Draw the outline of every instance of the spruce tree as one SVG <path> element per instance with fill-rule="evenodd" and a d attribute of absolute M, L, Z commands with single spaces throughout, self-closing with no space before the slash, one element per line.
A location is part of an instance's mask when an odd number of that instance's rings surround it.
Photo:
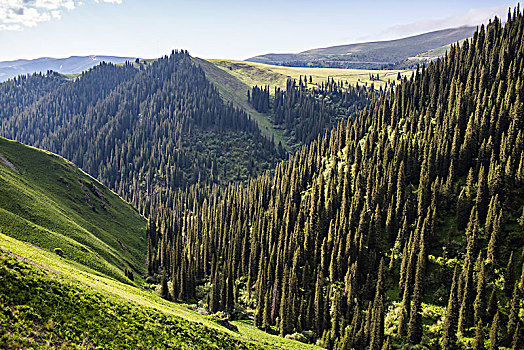
<path fill-rule="evenodd" d="M 515 283 L 513 291 L 512 298 L 510 304 L 510 310 L 508 320 L 507 329 L 508 343 L 512 343 L 514 333 L 517 329 L 520 322 L 519 317 L 519 313 L 521 308 L 520 303 L 521 305 L 520 296 L 520 291 L 517 283 Z"/>
<path fill-rule="evenodd" d="M 512 341 L 512 350 L 515 350 L 522 349 L 523 343 L 523 337 L 521 327 L 521 322 L 519 322 L 515 330 Z"/>
<path fill-rule="evenodd" d="M 412 344 L 417 344 L 421 342 L 423 332 L 422 327 L 422 321 L 421 308 L 423 288 L 423 280 L 425 272 L 426 256 L 424 233 L 427 221 L 425 221 L 420 240 L 420 248 L 418 256 L 415 278 L 415 283 L 410 322 L 409 321 L 408 341 Z"/>
<path fill-rule="evenodd" d="M 513 254 L 513 250 L 510 254 L 510 255 L 504 276 L 503 290 L 508 297 L 511 296 L 513 290 L 514 284 L 514 267 Z"/>
<path fill-rule="evenodd" d="M 498 301 L 496 291 L 496 287 L 493 287 L 492 290 L 488 305 L 487 312 L 488 320 L 492 320 L 498 310 Z"/>
<path fill-rule="evenodd" d="M 499 326 L 500 328 L 499 319 L 499 313 L 498 310 L 493 319 L 492 326 L 490 332 L 490 350 L 498 350 L 499 346 Z"/>
<path fill-rule="evenodd" d="M 170 295 L 169 293 L 168 282 L 167 274 L 164 270 L 161 276 L 161 282 L 160 289 L 159 293 L 161 297 L 165 299 L 169 299 Z"/>
<path fill-rule="evenodd" d="M 373 304 L 372 325 L 370 333 L 370 349 L 376 350 L 380 350 L 382 347 L 384 335 L 384 277 L 384 259 L 382 258 L 379 265 L 378 276 L 376 287 L 375 296 Z"/>
<path fill-rule="evenodd" d="M 321 270 L 317 275 L 317 278 L 315 286 L 315 299 L 314 303 L 315 307 L 315 312 L 316 330 L 319 335 L 324 328 L 324 307 L 323 286 L 324 280 L 322 272 Z"/>
<path fill-rule="evenodd" d="M 484 332 L 482 319 L 478 319 L 475 330 L 475 335 L 474 350 L 483 350 L 485 349 L 484 342 Z"/>
<path fill-rule="evenodd" d="M 477 279 L 476 298 L 474 304 L 474 317 L 476 324 L 480 320 L 484 320 L 486 308 L 485 283 L 486 285 L 485 268 L 484 260 L 482 254 L 479 254 L 479 258 L 477 259 L 479 263 L 479 270 L 477 275 Z"/>
<path fill-rule="evenodd" d="M 458 323 L 458 309 L 459 305 L 457 292 L 458 276 L 457 268 L 455 268 L 448 304 L 445 322 L 444 327 L 444 333 L 442 339 L 442 348 L 445 349 L 453 350 L 457 348 L 457 335 L 456 335 Z"/>
<path fill-rule="evenodd" d="M 499 242 L 501 233 L 502 221 L 502 208 L 499 213 L 496 217 L 493 223 L 490 239 L 488 245 L 487 257 L 490 262 L 491 266 L 495 266 L 496 263 L 498 263 L 498 256 Z"/>
<path fill-rule="evenodd" d="M 476 199 L 476 204 L 478 212 L 479 220 L 482 224 L 485 222 L 487 211 L 489 203 L 489 195 L 488 191 L 486 178 L 484 166 L 481 166 L 478 177 L 478 181 Z"/>

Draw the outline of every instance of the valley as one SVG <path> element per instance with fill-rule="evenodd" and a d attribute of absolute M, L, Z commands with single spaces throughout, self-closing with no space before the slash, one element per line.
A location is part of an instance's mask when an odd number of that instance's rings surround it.
<path fill-rule="evenodd" d="M 503 21 L 495 16 L 488 24 L 447 29 L 399 39 L 308 50 L 298 54 L 264 54 L 245 61 L 197 58 L 182 48 L 152 59 L 126 59 L 115 56 L 94 66 L 83 66 L 85 56 L 73 57 L 71 71 L 19 75 L 0 84 L 0 349 L 324 349 L 335 350 L 450 349 L 521 349 L 524 344 L 524 92 L 524 16 L 517 5 Z M 357 60 L 346 66 L 342 57 L 350 55 Z"/>

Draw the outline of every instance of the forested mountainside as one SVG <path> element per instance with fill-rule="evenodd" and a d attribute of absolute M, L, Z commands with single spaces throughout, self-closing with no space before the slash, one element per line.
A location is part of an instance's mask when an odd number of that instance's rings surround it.
<path fill-rule="evenodd" d="M 197 185 L 177 193 L 167 209 L 157 208 L 147 227 L 149 273 L 162 275 L 162 296 L 177 300 L 198 300 L 212 311 L 223 310 L 237 316 L 253 313 L 255 324 L 262 329 L 312 339 L 328 349 L 388 349 L 406 344 L 448 349 L 496 347 L 522 348 L 522 320 L 524 221 L 524 141 L 523 126 L 524 20 L 520 11 L 514 11 L 503 27 L 499 18 L 479 30 L 459 47 L 453 46 L 447 56 L 417 71 L 413 78 L 403 80 L 391 94 L 375 101 L 354 120 L 340 122 L 330 133 L 304 147 L 286 163 L 279 164 L 273 174 L 266 173 L 244 185 L 204 187 Z"/>
<path fill-rule="evenodd" d="M 101 64 L 72 81 L 57 80 L 53 75 L 44 78 L 39 75 L 11 80 L 1 85 L 2 95 L 9 100 L 9 109 L 0 114 L 0 135 L 57 153 L 67 158 L 142 209 L 148 207 L 146 198 L 155 193 L 167 193 L 173 189 L 198 182 L 203 184 L 224 183 L 231 180 L 244 180 L 250 175 L 257 175 L 272 167 L 285 153 L 261 135 L 256 123 L 245 113 L 222 101 L 216 89 L 207 79 L 202 69 L 193 63 L 187 51 L 177 51 L 148 65 L 142 64 L 137 68 L 135 63 L 122 66 Z"/>
<path fill-rule="evenodd" d="M 57 89 L 67 81 L 63 76 L 49 72 L 47 75 L 37 74 L 26 76 L 20 76 L 4 83 L 0 84 L 0 102 L 3 107 L 0 111 L 0 117 L 2 120 L 10 116 L 18 113 L 26 107 L 34 103 L 44 96 Z"/>
<path fill-rule="evenodd" d="M 383 93 L 382 89 L 375 91 L 373 87 L 367 88 L 362 85 L 351 86 L 347 82 L 330 79 L 316 86 L 308 87 L 308 78 L 304 75 L 304 79 L 300 78 L 298 82 L 292 79 L 287 80 L 286 90 L 275 88 L 274 95 L 270 95 L 269 86 L 263 87 L 254 86 L 248 93 L 248 100 L 257 111 L 271 115 L 273 123 L 284 130 L 286 136 L 290 136 L 296 145 L 302 146 L 309 143 L 341 121 L 356 115 L 361 110 L 370 104 L 373 98 L 379 96 Z"/>

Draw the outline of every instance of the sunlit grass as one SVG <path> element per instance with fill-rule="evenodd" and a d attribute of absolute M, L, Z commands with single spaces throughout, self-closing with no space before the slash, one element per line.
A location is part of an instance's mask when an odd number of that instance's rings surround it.
<path fill-rule="evenodd" d="M 156 309 L 168 315 L 179 317 L 187 321 L 201 323 L 208 327 L 215 329 L 246 341 L 255 341 L 259 343 L 269 345 L 273 348 L 288 349 L 303 349 L 316 347 L 265 333 L 252 325 L 252 321 L 243 321 L 233 322 L 240 328 L 238 333 L 232 331 L 187 308 L 180 304 L 169 302 L 158 297 L 155 292 L 123 283 L 99 274 L 94 270 L 82 265 L 60 257 L 55 253 L 43 251 L 35 247 L 0 233 L 0 248 L 10 252 L 30 262 L 36 266 L 58 274 L 62 277 L 76 283 L 80 283 L 94 290 L 115 298 L 131 302 L 138 306 Z"/>

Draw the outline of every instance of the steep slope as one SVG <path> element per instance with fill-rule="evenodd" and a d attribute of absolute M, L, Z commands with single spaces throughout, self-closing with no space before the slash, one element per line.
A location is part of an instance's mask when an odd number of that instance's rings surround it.
<path fill-rule="evenodd" d="M 267 114 L 261 113 L 257 111 L 252 107 L 247 98 L 247 94 L 251 87 L 229 71 L 222 69 L 213 61 L 206 60 L 195 58 L 195 62 L 199 64 L 205 72 L 207 77 L 218 89 L 222 98 L 248 113 L 257 123 L 263 135 L 269 139 L 274 139 L 276 144 L 280 143 L 287 151 L 291 150 L 281 130 L 276 129 Z M 257 83 L 262 85 L 262 82 Z"/>
<path fill-rule="evenodd" d="M 96 348 L 115 349 L 143 349 L 147 348 L 164 349 L 207 349 L 211 348 L 230 349 L 261 349 L 262 347 L 221 331 L 176 317 L 172 315 L 119 298 L 115 298 L 73 281 L 55 270 L 44 268 L 32 261 L 24 262 L 0 249 L 0 306 L 3 311 L 0 315 L 0 321 L 3 326 L 0 335 L 0 348 L 7 349 L 38 348 L 69 349 L 73 348 L 92 349 Z"/>
<path fill-rule="evenodd" d="M 145 249 L 145 219 L 139 215 L 137 211 L 115 194 L 71 163 L 56 155 L 32 148 L 0 137 L 0 232 L 24 242 L 61 255 L 65 258 L 89 267 L 98 272 L 122 281 L 131 282 L 124 274 L 124 270 L 132 270 L 136 277 L 144 273 Z"/>
<path fill-rule="evenodd" d="M 169 303 L 158 297 L 153 285 L 143 284 L 145 253 L 145 220 L 129 204 L 71 163 L 56 155 L 4 139 L 0 137 L 0 325 L 0 349 L 40 348 L 87 348 L 128 349 L 146 348 L 165 349 L 304 349 L 299 343 L 269 335 L 241 321 L 233 323 L 238 330 L 230 330 L 211 317 L 206 317 L 182 305 Z"/>
<path fill-rule="evenodd" d="M 257 111 L 270 114 L 273 122 L 278 128 L 282 128 L 290 143 L 297 148 L 308 144 L 333 127 L 341 120 L 345 120 L 355 118 L 361 110 L 365 108 L 376 98 L 387 92 L 381 89 L 376 91 L 372 85 L 368 88 L 358 85 L 352 86 L 347 82 L 330 79 L 319 84 L 312 83 L 312 78 L 301 78 L 297 81 L 288 79 L 286 89 L 282 90 L 278 88 L 275 89 L 272 97 L 268 86 L 264 87 L 255 87 L 248 92 L 248 100 Z M 397 83 L 393 81 L 391 87 Z"/>
<path fill-rule="evenodd" d="M 50 58 L 46 57 L 30 60 L 24 60 L 6 61 L 0 62 L 0 82 L 14 78 L 20 75 L 24 75 L 36 73 L 45 73 L 51 70 L 58 73 L 67 74 L 80 73 L 89 69 L 103 62 L 118 64 L 128 61 L 133 61 L 137 58 L 108 56 L 91 55 L 89 56 L 73 56 L 66 58 Z"/>
<path fill-rule="evenodd" d="M 295 54 L 270 54 L 258 56 L 249 59 L 246 61 L 289 66 L 299 66 L 345 68 L 365 68 L 369 69 L 392 68 L 395 64 L 426 51 L 444 46 L 472 36 L 476 27 L 462 27 L 440 30 L 395 40 L 353 44 L 314 49 Z"/>
<path fill-rule="evenodd" d="M 301 150 L 286 163 L 279 164 L 273 174 L 265 174 L 247 184 L 210 189 L 196 186 L 176 197 L 169 211 L 161 208 L 148 220 L 148 273 L 161 273 L 177 287 L 164 296 L 177 300 L 197 299 L 212 312 L 223 310 L 233 315 L 252 314 L 257 328 L 316 341 L 329 349 L 387 349 L 412 346 L 439 349 L 522 347 L 522 296 L 524 292 L 524 92 L 521 78 L 524 73 L 524 17 L 516 9 L 503 27 L 498 17 L 459 47 L 453 46 L 447 56 L 417 71 L 411 79 L 403 79 L 393 93 L 375 101 L 355 119 L 339 123 L 335 129 Z"/>

